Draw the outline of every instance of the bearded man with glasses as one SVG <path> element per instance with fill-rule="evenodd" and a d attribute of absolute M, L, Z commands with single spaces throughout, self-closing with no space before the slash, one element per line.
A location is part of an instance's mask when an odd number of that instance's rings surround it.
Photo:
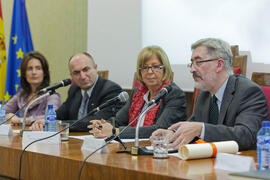
<path fill-rule="evenodd" d="M 191 117 L 185 122 L 180 122 L 173 125 L 167 130 L 157 130 L 151 136 L 166 135 L 170 136 L 171 147 L 176 148 L 180 146 L 191 142 L 198 137 L 208 142 L 215 142 L 220 141 L 233 140 L 238 143 L 240 150 L 256 149 L 256 135 L 261 126 L 261 121 L 268 119 L 268 113 L 267 102 L 262 90 L 259 86 L 241 75 L 233 75 L 232 66 L 232 55 L 230 45 L 226 42 L 222 40 L 213 38 L 206 38 L 195 42 L 191 47 L 192 51 L 191 62 L 188 66 L 194 78 L 196 88 L 200 89 L 195 105 L 195 110 Z"/>

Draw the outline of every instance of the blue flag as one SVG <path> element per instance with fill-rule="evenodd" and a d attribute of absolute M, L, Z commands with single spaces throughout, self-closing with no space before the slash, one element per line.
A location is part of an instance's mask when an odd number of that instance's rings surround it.
<path fill-rule="evenodd" d="M 11 27 L 10 39 L 9 44 L 8 60 L 7 69 L 6 81 L 5 92 L 5 102 L 6 102 L 14 95 L 19 91 L 20 87 L 20 78 L 21 74 L 20 69 L 20 64 L 23 57 L 26 53 L 33 50 L 33 46 L 31 36 L 25 5 L 25 0 L 14 0 L 12 20 Z"/>

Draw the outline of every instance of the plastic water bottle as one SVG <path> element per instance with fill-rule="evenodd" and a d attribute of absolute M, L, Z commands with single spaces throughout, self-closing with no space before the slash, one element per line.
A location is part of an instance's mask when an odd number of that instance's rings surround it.
<path fill-rule="evenodd" d="M 257 153 L 258 169 L 261 170 L 269 169 L 270 167 L 270 121 L 263 121 L 262 123 L 262 127 L 257 134 Z"/>
<path fill-rule="evenodd" d="M 0 123 L 2 123 L 6 121 L 6 110 L 4 105 L 0 104 Z"/>
<path fill-rule="evenodd" d="M 48 105 L 47 112 L 46 110 L 45 117 L 45 131 L 56 132 L 57 128 L 56 119 L 56 113 L 53 107 L 53 105 Z"/>

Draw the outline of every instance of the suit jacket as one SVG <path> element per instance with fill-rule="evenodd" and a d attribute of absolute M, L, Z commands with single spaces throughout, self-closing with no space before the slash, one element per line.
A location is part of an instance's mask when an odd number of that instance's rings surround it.
<path fill-rule="evenodd" d="M 187 117 L 186 114 L 186 103 L 185 94 L 175 83 L 171 83 L 172 89 L 167 95 L 162 98 L 162 101 L 160 107 L 157 112 L 155 122 L 156 123 L 150 126 L 144 126 L 139 128 L 139 137 L 142 138 L 148 138 L 151 136 L 152 132 L 160 128 L 166 129 L 173 124 L 180 121 L 185 121 Z M 132 99 L 135 93 L 138 89 L 139 88 L 135 88 L 132 92 L 132 94 L 127 103 L 119 111 L 116 115 L 116 120 L 115 118 L 116 126 L 119 127 L 119 132 L 123 130 L 128 124 L 129 120 L 129 109 L 131 105 Z M 135 131 L 136 127 L 129 127 L 119 136 L 122 138 L 134 138 L 135 136 Z M 111 122 L 111 120 L 108 121 Z"/>
<path fill-rule="evenodd" d="M 224 93 L 223 98 L 221 103 L 220 112 L 217 125 L 207 123 L 209 118 L 209 109 L 211 94 L 206 91 L 200 91 L 198 94 L 195 106 L 195 111 L 188 121 L 195 121 L 204 122 L 205 126 L 205 133 L 204 140 L 209 142 L 233 140 L 237 142 L 241 150 L 244 150 L 256 148 L 256 135 L 261 126 L 261 122 L 268 119 L 268 113 L 267 102 L 262 90 L 259 86 L 248 79 L 240 75 L 233 75 L 229 77 Z"/>
<path fill-rule="evenodd" d="M 109 80 L 107 80 L 99 76 L 99 77 L 92 92 L 91 96 L 88 103 L 88 108 L 87 112 L 88 112 L 104 103 L 110 99 L 115 97 L 119 95 L 122 91 L 121 87 L 117 84 Z M 60 108 L 56 111 L 57 115 L 57 119 L 62 120 L 69 120 L 70 123 L 74 122 L 77 118 L 82 99 L 81 89 L 77 85 L 73 84 L 68 91 L 68 95 L 67 99 Z M 105 108 L 98 112 L 85 118 L 81 121 L 76 124 L 75 126 L 70 128 L 71 131 L 90 131 L 87 127 L 90 123 L 89 122 L 90 120 L 99 119 L 107 119 L 115 115 L 118 110 L 123 106 L 123 102 L 122 104 L 113 105 Z"/>

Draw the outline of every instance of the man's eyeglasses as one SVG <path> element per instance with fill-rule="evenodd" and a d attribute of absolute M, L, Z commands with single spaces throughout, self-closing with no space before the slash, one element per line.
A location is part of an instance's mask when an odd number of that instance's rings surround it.
<path fill-rule="evenodd" d="M 138 69 L 142 72 L 145 73 L 149 71 L 150 68 L 153 72 L 156 72 L 164 68 L 164 66 L 162 65 L 155 65 L 151 66 L 144 66 Z"/>
<path fill-rule="evenodd" d="M 207 62 L 218 60 L 220 58 L 215 58 L 215 59 L 201 60 L 197 61 L 193 61 L 187 65 L 190 69 L 194 64 L 195 67 L 199 67 L 202 63 Z"/>

